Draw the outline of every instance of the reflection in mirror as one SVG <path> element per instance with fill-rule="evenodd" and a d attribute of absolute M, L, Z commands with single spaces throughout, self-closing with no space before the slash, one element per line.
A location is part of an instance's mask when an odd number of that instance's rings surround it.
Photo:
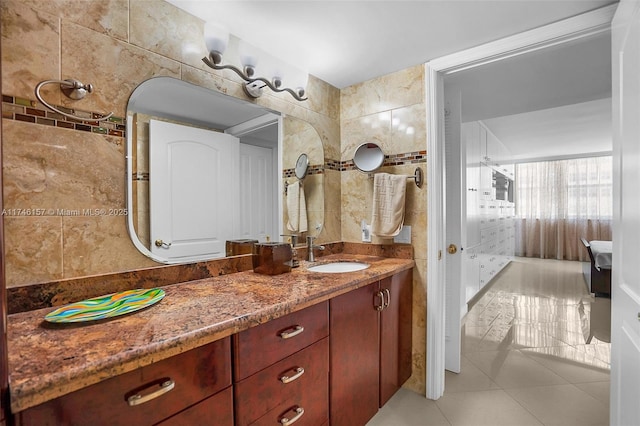
<path fill-rule="evenodd" d="M 384 154 L 381 148 L 377 144 L 368 142 L 359 145 L 354 154 L 353 161 L 355 165 L 360 171 L 367 172 L 372 172 L 381 167 L 384 161 Z"/>
<path fill-rule="evenodd" d="M 322 142 L 315 128 L 305 121 L 286 115 L 283 120 L 283 159 L 285 198 L 285 206 L 283 218 L 283 226 L 287 235 L 302 235 L 319 236 L 324 223 L 324 152 Z M 303 167 L 299 167 L 300 163 L 306 164 L 306 172 L 301 174 Z M 305 238 L 298 238 L 298 242 L 303 242 Z"/>
<path fill-rule="evenodd" d="M 179 263 L 225 257 L 225 241 L 253 239 L 261 241 L 276 239 L 283 231 L 282 153 L 294 151 L 286 144 L 287 136 L 280 115 L 263 107 L 169 77 L 156 77 L 142 83 L 131 95 L 127 110 L 127 203 L 130 210 L 128 229 L 134 245 L 144 254 L 161 263 Z M 218 149 L 215 144 L 218 139 L 224 149 Z M 311 188 L 312 192 L 322 192 L 322 188 Z"/>

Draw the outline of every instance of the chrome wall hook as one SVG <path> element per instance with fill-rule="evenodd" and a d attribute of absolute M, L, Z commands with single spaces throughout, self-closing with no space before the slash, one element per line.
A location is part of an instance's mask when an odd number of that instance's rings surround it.
<path fill-rule="evenodd" d="M 51 110 L 66 117 L 82 121 L 104 121 L 109 119 L 113 114 L 113 112 L 106 114 L 99 118 L 90 118 L 81 117 L 62 111 L 46 102 L 40 93 L 40 89 L 47 84 L 59 84 L 62 92 L 69 98 L 75 100 L 80 100 L 93 91 L 93 84 L 86 84 L 74 79 L 67 79 L 65 80 L 46 80 L 41 82 L 36 86 L 35 91 L 36 98 L 46 107 Z"/>

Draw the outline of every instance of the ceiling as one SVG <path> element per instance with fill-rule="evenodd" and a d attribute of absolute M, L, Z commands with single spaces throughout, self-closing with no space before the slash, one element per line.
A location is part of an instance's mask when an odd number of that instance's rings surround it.
<path fill-rule="evenodd" d="M 283 60 L 305 68 L 312 74 L 337 87 L 342 88 L 472 47 L 614 3 L 609 0 L 480 0 L 348 1 L 344 0 L 270 1 L 167 0 L 171 3 L 204 20 L 224 24 L 231 33 Z M 611 97 L 610 33 L 596 35 L 446 76 L 447 90 L 454 88 L 463 92 L 462 111 L 463 121 L 482 120 L 509 148 L 517 160 L 578 155 L 611 150 Z"/>
<path fill-rule="evenodd" d="M 352 1 L 342 0 L 272 1 L 167 0 L 172 4 L 204 20 L 225 25 L 232 34 L 285 61 L 307 70 L 312 74 L 338 88 L 342 88 L 443 56 L 595 9 L 616 2 L 609 0 L 468 0 Z"/>
<path fill-rule="evenodd" d="M 612 149 L 611 118 L 611 98 L 597 100 L 491 119 L 483 121 L 496 137 L 508 147 L 514 162 L 548 159 L 573 158 L 596 154 L 609 155 Z"/>
<path fill-rule="evenodd" d="M 537 51 L 446 76 L 445 81 L 445 93 L 449 96 L 460 94 L 462 122 L 481 120 L 507 146 L 515 161 L 583 156 L 610 152 L 612 148 L 611 101 L 611 42 L 610 31 Z"/>

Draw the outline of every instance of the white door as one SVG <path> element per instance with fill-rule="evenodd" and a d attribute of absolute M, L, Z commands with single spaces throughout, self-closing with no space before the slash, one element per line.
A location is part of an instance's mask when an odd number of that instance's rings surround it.
<path fill-rule="evenodd" d="M 466 176 L 463 172 L 466 168 L 466 155 L 463 155 L 461 144 L 461 109 L 460 92 L 445 99 L 445 161 L 446 193 L 445 208 L 446 212 L 445 239 L 448 248 L 445 254 L 446 267 L 445 271 L 446 287 L 445 369 L 456 373 L 460 373 L 461 347 L 461 336 L 462 318 L 466 310 L 466 290 L 463 284 L 461 243 L 463 239 L 463 213 L 466 219 L 466 193 L 463 201 L 461 188 L 466 186 Z M 455 252 L 448 250 L 455 246 Z"/>
<path fill-rule="evenodd" d="M 274 149 L 240 143 L 240 195 L 239 228 L 237 234 L 242 239 L 257 239 L 261 242 L 267 241 L 267 237 L 278 237 L 278 228 L 275 222 L 274 205 L 277 199 L 274 178 Z M 255 212 L 263 212 L 256 216 Z"/>
<path fill-rule="evenodd" d="M 225 240 L 233 238 L 234 220 L 238 206 L 238 173 L 239 139 L 231 135 L 159 121 L 150 120 L 150 218 L 151 252 L 173 262 L 225 257 Z"/>
<path fill-rule="evenodd" d="M 612 290 L 612 340 L 610 425 L 640 425 L 640 293 L 640 270 L 637 263 L 640 258 L 640 104 L 640 2 L 623 0 L 619 5 L 612 26 L 613 106 L 614 199 Z"/>

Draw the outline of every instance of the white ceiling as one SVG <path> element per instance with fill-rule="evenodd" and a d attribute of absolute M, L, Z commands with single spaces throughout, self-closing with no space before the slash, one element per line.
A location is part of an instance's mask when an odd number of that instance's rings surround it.
<path fill-rule="evenodd" d="M 343 0 L 271 1 L 167 0 L 171 3 L 200 18 L 225 25 L 231 33 L 277 57 L 307 70 L 312 74 L 337 87 L 342 88 L 462 50 L 601 7 L 614 2 L 610 0 L 473 0 L 351 1 Z"/>
<path fill-rule="evenodd" d="M 281 59 L 305 68 L 312 74 L 339 88 L 345 87 L 439 57 L 614 3 L 609 0 L 477 0 L 351 1 L 341 0 L 271 1 L 167 0 L 171 3 L 204 20 L 224 24 L 231 33 Z M 447 76 L 447 90 L 454 88 L 463 92 L 462 113 L 463 121 L 482 120 L 509 148 L 517 160 L 569 156 L 611 150 L 611 97 L 610 33 L 601 34 Z"/>
<path fill-rule="evenodd" d="M 536 51 L 445 76 L 445 87 L 447 91 L 462 93 L 462 122 L 486 119 L 573 104 L 611 97 L 611 39 L 609 31 Z"/>
<path fill-rule="evenodd" d="M 612 148 L 611 101 L 611 41 L 609 31 L 597 35 L 482 66 L 477 68 L 445 76 L 445 92 L 450 95 L 461 93 L 462 122 L 481 120 L 509 149 L 516 161 L 550 158 L 573 157 L 610 152 Z"/>
<path fill-rule="evenodd" d="M 491 119 L 483 121 L 496 137 L 504 143 L 509 149 L 515 162 L 534 159 L 569 158 L 598 154 L 609 155 L 612 148 L 611 119 L 611 98 L 607 98 L 598 100 Z"/>

